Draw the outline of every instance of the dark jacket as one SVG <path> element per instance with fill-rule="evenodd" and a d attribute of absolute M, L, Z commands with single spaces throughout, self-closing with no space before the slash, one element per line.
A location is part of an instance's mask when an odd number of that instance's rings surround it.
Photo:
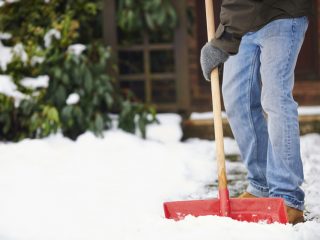
<path fill-rule="evenodd" d="M 311 11 L 311 0 L 222 0 L 220 19 L 221 22 L 217 29 L 215 39 L 211 40 L 213 44 L 231 54 L 236 54 L 238 51 L 242 36 L 247 32 L 256 31 L 275 19 L 299 17 L 309 15 Z"/>

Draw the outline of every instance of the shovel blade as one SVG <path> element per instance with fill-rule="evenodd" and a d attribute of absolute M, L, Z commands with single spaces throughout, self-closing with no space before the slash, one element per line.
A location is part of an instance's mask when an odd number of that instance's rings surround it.
<path fill-rule="evenodd" d="M 288 223 L 286 210 L 284 202 L 282 198 L 230 198 L 230 210 L 231 208 L 230 217 L 235 220 L 251 222 L 258 222 L 263 221 L 267 223 L 271 223 L 278 222 L 283 224 Z M 205 216 L 212 215 L 221 216 L 220 211 L 220 203 L 219 199 L 210 199 L 206 200 L 194 200 L 186 201 L 168 202 L 164 203 L 164 207 L 165 217 L 169 219 L 180 220 L 184 219 L 187 215 L 191 215 L 196 217 L 201 216 Z"/>

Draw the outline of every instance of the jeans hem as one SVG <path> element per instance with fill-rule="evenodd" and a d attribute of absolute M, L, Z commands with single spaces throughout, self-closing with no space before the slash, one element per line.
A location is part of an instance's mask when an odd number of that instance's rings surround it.
<path fill-rule="evenodd" d="M 269 192 L 267 188 L 259 186 L 255 184 L 251 183 L 250 182 L 247 188 L 247 192 L 255 196 L 260 197 L 267 197 L 269 196 Z"/>
<path fill-rule="evenodd" d="M 282 198 L 283 198 L 285 202 L 285 205 L 302 211 L 304 210 L 304 201 L 300 201 L 290 196 L 278 194 L 274 194 L 271 196 L 269 197 Z"/>

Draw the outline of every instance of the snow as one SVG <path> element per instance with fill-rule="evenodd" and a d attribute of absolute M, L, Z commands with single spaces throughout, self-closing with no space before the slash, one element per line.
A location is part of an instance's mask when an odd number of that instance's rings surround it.
<path fill-rule="evenodd" d="M 55 39 L 59 39 L 61 38 L 61 34 L 58 30 L 54 29 L 50 29 L 45 35 L 44 37 L 45 47 L 47 48 L 51 46 L 52 40 L 54 36 Z"/>
<path fill-rule="evenodd" d="M 0 40 L 7 40 L 11 38 L 13 36 L 9 33 L 0 33 Z"/>
<path fill-rule="evenodd" d="M 34 66 L 37 64 L 40 64 L 44 62 L 45 58 L 43 57 L 36 56 L 32 56 L 31 61 L 31 65 Z"/>
<path fill-rule="evenodd" d="M 19 91 L 17 86 L 13 81 L 11 77 L 7 75 L 0 75 L 0 93 L 1 93 L 7 96 L 12 97 L 15 99 L 15 106 L 18 106 L 21 100 L 29 98 L 28 96 L 24 94 Z M 49 78 L 47 75 L 43 75 L 35 78 L 24 78 L 20 81 L 21 85 L 27 88 L 34 89 L 40 88 L 44 88 L 48 87 Z M 34 96 L 38 95 L 35 91 Z"/>
<path fill-rule="evenodd" d="M 301 137 L 301 150 L 303 158 L 304 167 L 304 171 L 306 178 L 304 185 L 304 189 L 306 193 L 306 203 L 308 207 L 307 209 L 310 213 L 310 217 L 313 218 L 319 217 L 320 209 L 319 198 L 320 200 L 320 189 L 319 185 L 320 181 L 320 136 L 317 134 L 309 134 Z"/>
<path fill-rule="evenodd" d="M 1 39 L 5 39 L 4 38 L 5 35 L 2 35 L 2 38 L 1 37 L 0 40 L 0 66 L 3 71 L 6 71 L 7 69 L 7 65 L 12 61 L 13 55 L 19 57 L 23 63 L 27 62 L 28 58 L 28 56 L 24 49 L 23 45 L 21 43 L 17 44 L 13 47 L 7 47 L 2 45 Z"/>
<path fill-rule="evenodd" d="M 299 107 L 298 110 L 299 115 L 320 115 L 320 106 L 302 106 L 304 107 Z"/>
<path fill-rule="evenodd" d="M 20 43 L 15 45 L 16 46 L 10 47 L 4 46 L 1 40 L 11 38 L 11 35 L 8 33 L 0 33 L 0 69 L 1 67 L 2 71 L 6 71 L 7 70 L 7 66 L 12 60 L 13 56 L 15 56 L 21 59 L 22 62 L 26 63 L 28 60 L 28 56 L 24 48 L 23 44 Z"/>
<path fill-rule="evenodd" d="M 77 56 L 81 55 L 82 53 L 86 48 L 86 46 L 82 44 L 74 44 L 69 46 L 67 51 L 72 54 L 76 55 Z"/>
<path fill-rule="evenodd" d="M 191 113 L 190 118 L 192 120 L 202 120 L 213 119 L 213 113 L 211 112 L 201 112 L 203 113 L 193 112 L 195 113 Z M 222 118 L 227 118 L 226 114 L 223 110 L 222 113 Z"/>
<path fill-rule="evenodd" d="M 24 48 L 23 44 L 19 43 L 15 45 L 12 49 L 12 53 L 16 56 L 20 58 L 23 63 L 27 62 L 28 58 L 28 56 L 24 49 Z"/>
<path fill-rule="evenodd" d="M 67 105 L 73 105 L 78 103 L 80 99 L 80 98 L 79 94 L 75 93 L 73 93 L 69 95 L 66 101 Z"/>
<path fill-rule="evenodd" d="M 176 142 L 181 140 L 183 134 L 181 128 L 176 126 L 178 126 L 182 123 L 182 119 L 180 115 L 174 114 L 167 113 L 167 114 L 159 114 L 157 118 L 162 127 L 160 127 L 156 124 L 155 124 L 147 126 L 147 137 L 148 139 L 162 142 Z"/>
<path fill-rule="evenodd" d="M 1 40 L 0 41 L 0 69 L 1 67 L 2 71 L 6 71 L 7 67 L 7 65 L 11 62 L 12 58 L 12 48 L 8 47 L 2 45 Z"/>
<path fill-rule="evenodd" d="M 0 0 L 0 7 L 4 5 L 6 3 L 12 3 L 20 1 L 18 0 Z"/>
<path fill-rule="evenodd" d="M 26 98 L 29 97 L 22 93 L 17 90 L 17 87 L 10 76 L 4 75 L 0 75 L 0 93 L 10 97 L 13 97 L 15 100 L 15 105 L 17 106 L 21 100 Z"/>
<path fill-rule="evenodd" d="M 306 179 L 303 187 L 306 191 L 306 211 L 308 222 L 294 226 L 290 225 L 239 222 L 226 218 L 211 216 L 197 218 L 189 216 L 183 221 L 176 222 L 164 218 L 162 203 L 166 201 L 216 197 L 216 189 L 208 191 L 208 185 L 216 181 L 216 165 L 213 141 L 194 139 L 183 142 L 179 141 L 181 132 L 179 115 L 159 115 L 161 125 L 152 125 L 153 131 L 146 140 L 119 130 L 113 129 L 105 132 L 105 138 L 98 138 L 90 133 L 83 134 L 74 142 L 58 134 L 42 140 L 25 140 L 18 143 L 0 143 L 0 240 L 56 240 L 103 240 L 107 239 L 120 240 L 192 240 L 199 239 L 204 240 L 221 239 L 254 240 L 258 239 L 273 240 L 320 240 L 319 178 L 320 174 L 320 134 L 305 135 L 301 139 L 302 154 Z M 232 177 L 235 171 L 243 171 L 242 163 L 227 161 L 228 176 Z M 233 139 L 226 138 L 225 145 L 227 154 L 238 154 L 239 151 Z"/>
<path fill-rule="evenodd" d="M 28 77 L 21 80 L 21 85 L 22 85 L 27 88 L 35 89 L 40 88 L 47 88 L 49 83 L 49 76 L 45 75 L 42 75 L 35 78 Z"/>
<path fill-rule="evenodd" d="M 299 107 L 298 108 L 298 112 L 300 116 L 309 115 L 320 115 L 320 106 L 301 106 Z M 195 113 L 191 113 L 190 118 L 192 120 L 204 120 L 213 119 L 213 113 L 211 112 L 203 112 L 199 113 L 197 112 L 193 112 Z M 227 118 L 226 114 L 223 110 L 222 114 L 222 118 Z"/>

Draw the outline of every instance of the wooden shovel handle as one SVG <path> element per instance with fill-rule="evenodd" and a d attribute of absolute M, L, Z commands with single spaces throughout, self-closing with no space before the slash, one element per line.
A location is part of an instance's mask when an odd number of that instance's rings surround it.
<path fill-rule="evenodd" d="M 213 106 L 214 126 L 215 133 L 216 151 L 216 156 L 218 168 L 218 172 L 219 190 L 227 189 L 227 181 L 225 163 L 224 145 L 223 138 L 223 132 L 221 110 L 220 92 L 219 79 L 218 68 L 215 68 L 211 74 L 211 80 L 212 102 Z M 206 8 L 206 17 L 207 27 L 208 41 L 214 38 L 215 34 L 215 26 L 213 6 L 213 0 L 205 0 Z"/>

